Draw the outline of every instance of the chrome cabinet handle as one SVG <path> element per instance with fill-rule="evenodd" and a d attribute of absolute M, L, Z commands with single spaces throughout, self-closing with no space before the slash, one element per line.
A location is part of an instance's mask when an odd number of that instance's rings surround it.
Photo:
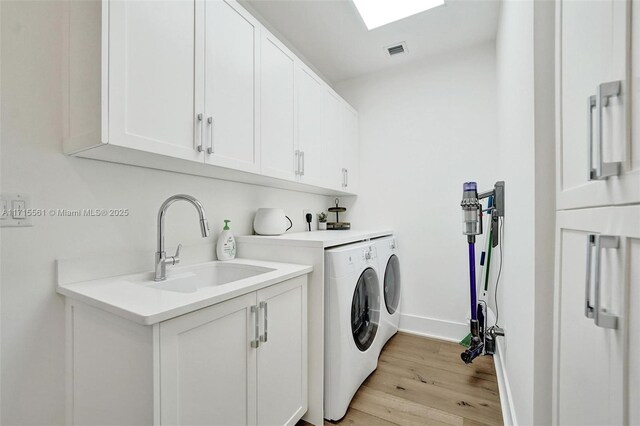
<path fill-rule="evenodd" d="M 345 188 L 346 188 L 347 184 L 346 179 L 346 169 L 344 168 L 341 169 L 342 175 L 342 187 Z"/>
<path fill-rule="evenodd" d="M 594 168 L 590 158 L 590 180 L 600 180 L 619 175 L 621 166 L 621 162 L 603 162 L 603 116 L 604 108 L 608 106 L 610 98 L 620 96 L 621 92 L 621 81 L 614 81 L 600 84 L 597 89 L 596 100 L 597 119 L 596 120 L 596 149 L 598 160 Z M 590 157 L 592 150 L 590 145 Z"/>
<path fill-rule="evenodd" d="M 620 244 L 620 238 L 616 236 L 588 234 L 589 250 L 588 254 L 591 258 L 591 247 L 595 247 L 594 293 L 594 305 L 592 308 L 592 316 L 597 327 L 612 329 L 617 329 L 618 323 L 618 317 L 607 312 L 601 305 L 601 249 L 618 249 Z M 591 271 L 589 259 L 587 274 L 590 275 Z M 587 293 L 589 288 L 587 286 Z"/>
<path fill-rule="evenodd" d="M 591 305 L 590 294 L 591 286 L 592 256 L 592 249 L 595 245 L 595 235 L 591 234 L 587 236 L 587 247 L 586 268 L 585 291 L 585 317 L 590 318 L 594 318 L 594 306 Z"/>
<path fill-rule="evenodd" d="M 596 106 L 596 95 L 588 96 L 587 103 L 588 111 L 588 121 L 587 119 L 588 127 L 588 164 L 589 180 L 593 180 L 596 179 L 595 173 L 595 169 L 593 169 L 593 111 Z"/>
<path fill-rule="evenodd" d="M 197 151 L 202 153 L 203 149 L 202 141 L 203 133 L 203 115 L 204 114 L 201 113 L 197 114 L 197 119 L 200 124 L 200 142 L 197 147 Z"/>
<path fill-rule="evenodd" d="M 349 184 L 348 179 L 349 177 L 348 173 L 348 169 L 345 168 L 345 188 L 348 187 Z"/>
<path fill-rule="evenodd" d="M 300 152 L 299 150 L 295 150 L 294 154 L 295 158 L 295 174 L 297 177 L 300 173 L 300 167 L 299 158 Z"/>
<path fill-rule="evenodd" d="M 264 332 L 259 338 L 260 342 L 266 343 L 268 340 L 268 306 L 266 301 L 261 301 L 259 304 L 259 309 L 264 311 L 263 312 Z"/>
<path fill-rule="evenodd" d="M 207 149 L 207 154 L 212 154 L 214 153 L 213 134 L 214 130 L 213 125 L 213 117 L 208 117 L 207 122 L 209 126 L 210 134 L 210 144 L 208 148 Z"/>
<path fill-rule="evenodd" d="M 253 348 L 258 348 L 260 343 L 259 330 L 259 318 L 258 320 L 259 314 L 259 310 L 257 305 L 252 305 L 250 309 L 251 312 L 254 317 L 254 325 L 255 327 L 254 332 L 254 336 L 255 338 L 250 342 L 250 346 Z"/>
<path fill-rule="evenodd" d="M 303 176 L 305 175 L 305 155 L 304 151 L 300 151 L 301 166 L 300 175 Z"/>

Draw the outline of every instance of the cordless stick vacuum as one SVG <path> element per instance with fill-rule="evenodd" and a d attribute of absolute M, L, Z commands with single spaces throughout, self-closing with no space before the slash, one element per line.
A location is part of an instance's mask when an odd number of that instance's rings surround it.
<path fill-rule="evenodd" d="M 471 341 L 469 347 L 461 355 L 461 359 L 468 364 L 484 352 L 484 319 L 481 325 L 478 316 L 479 309 L 477 297 L 475 249 L 476 236 L 482 234 L 482 206 L 480 200 L 488 197 L 492 198 L 491 214 L 500 217 L 504 217 L 504 181 L 495 183 L 494 189 L 478 194 L 476 182 L 464 182 L 463 187 L 463 197 L 461 203 L 463 214 L 463 234 L 467 236 L 469 265 L 471 318 L 470 323 Z"/>

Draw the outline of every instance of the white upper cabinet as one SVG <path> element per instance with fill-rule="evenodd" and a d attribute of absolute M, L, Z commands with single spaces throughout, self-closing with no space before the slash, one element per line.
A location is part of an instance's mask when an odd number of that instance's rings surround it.
<path fill-rule="evenodd" d="M 326 90 L 322 82 L 304 67 L 297 67 L 296 73 L 297 89 L 298 149 L 299 174 L 301 182 L 319 186 L 327 186 L 327 174 L 325 170 L 326 145 L 324 138 L 325 133 L 323 129 L 325 111 L 323 111 Z"/>
<path fill-rule="evenodd" d="M 272 35 L 263 29 L 261 41 L 261 75 L 260 88 L 261 118 L 260 122 L 261 128 L 260 136 L 261 140 L 261 159 L 262 173 L 266 175 L 289 180 L 296 180 L 298 169 L 296 149 L 297 143 L 295 136 L 296 115 L 294 79 L 295 71 L 295 56 Z"/>
<path fill-rule="evenodd" d="M 600 0 L 587 2 L 563 1 L 558 3 L 558 92 L 557 206 L 562 209 L 640 202 L 640 136 L 631 138 L 627 131 L 627 124 L 630 107 L 630 82 L 627 72 L 629 42 L 628 35 L 631 1 Z M 634 42 L 634 62 L 638 61 L 640 47 Z M 634 39 L 640 38 L 638 25 L 634 25 Z M 639 73 L 634 63 L 634 75 Z M 637 108 L 632 114 L 638 116 Z M 634 95 L 633 102 L 639 102 Z"/>
<path fill-rule="evenodd" d="M 345 153 L 344 101 L 252 16 L 234 0 L 171 0 L 137 1 L 94 0 L 69 2 L 66 49 L 64 152 L 75 156 L 250 183 L 331 195 L 354 193 L 353 186 L 345 183 L 355 175 L 342 161 Z"/>
<path fill-rule="evenodd" d="M 345 137 L 344 118 L 344 106 L 342 100 L 337 97 L 331 90 L 325 90 L 325 100 L 323 109 L 325 123 L 323 127 L 324 133 L 324 139 L 326 146 L 325 157 L 325 167 L 326 172 L 325 185 L 332 188 L 336 188 L 341 190 L 345 190 L 345 177 L 343 159 L 343 146 L 346 141 Z"/>
<path fill-rule="evenodd" d="M 204 157 L 195 148 L 200 136 L 197 121 L 197 111 L 202 111 L 202 96 L 195 96 L 203 91 L 203 83 L 196 73 L 196 66 L 202 59 L 201 42 L 196 35 L 202 16 L 194 1 L 159 1 L 151 2 L 135 1 L 131 2 L 115 1 L 109 3 L 108 38 L 109 53 L 108 82 L 108 143 L 189 160 L 202 161 Z"/>
<path fill-rule="evenodd" d="M 342 189 L 352 193 L 357 192 L 359 183 L 359 140 L 358 117 L 357 113 L 349 106 L 345 104 L 342 108 L 342 165 Z"/>
<path fill-rule="evenodd" d="M 234 1 L 208 0 L 205 4 L 205 70 L 204 147 L 208 163 L 245 171 L 259 171 L 259 153 L 257 149 L 255 125 L 256 121 L 256 111 L 255 100 L 257 91 L 258 77 L 256 69 L 256 53 L 258 41 L 258 22 Z"/>

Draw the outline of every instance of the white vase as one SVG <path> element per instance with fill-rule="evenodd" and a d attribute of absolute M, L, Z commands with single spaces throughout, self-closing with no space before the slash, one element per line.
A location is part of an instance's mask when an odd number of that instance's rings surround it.
<path fill-rule="evenodd" d="M 327 223 L 325 222 L 318 222 L 318 230 L 326 230 L 327 228 Z"/>

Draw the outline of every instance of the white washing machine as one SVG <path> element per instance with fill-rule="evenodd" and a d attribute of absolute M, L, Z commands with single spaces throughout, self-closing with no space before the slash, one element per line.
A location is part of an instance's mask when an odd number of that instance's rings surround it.
<path fill-rule="evenodd" d="M 401 281 L 400 266 L 396 238 L 393 236 L 378 239 L 374 241 L 378 257 L 380 274 L 381 310 L 379 330 L 380 339 L 379 342 L 381 350 L 385 344 L 398 330 L 400 318 L 401 290 Z"/>
<path fill-rule="evenodd" d="M 327 420 L 340 420 L 345 414 L 352 398 L 362 383 L 377 366 L 380 347 L 378 340 L 381 302 L 378 269 L 378 261 L 374 244 L 369 242 L 346 245 L 325 251 L 325 348 L 324 415 Z"/>

